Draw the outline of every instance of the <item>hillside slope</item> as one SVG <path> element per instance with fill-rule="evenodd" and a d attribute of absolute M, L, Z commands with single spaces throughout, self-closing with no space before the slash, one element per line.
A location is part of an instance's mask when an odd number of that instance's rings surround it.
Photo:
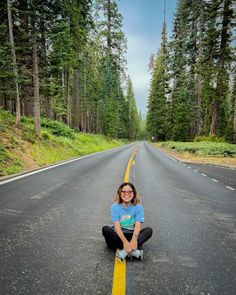
<path fill-rule="evenodd" d="M 75 132 L 64 124 L 57 121 L 53 121 L 44 119 L 41 121 L 42 127 L 41 138 L 37 140 L 34 134 L 34 129 L 33 118 L 22 117 L 20 129 L 15 127 L 15 117 L 8 112 L 0 109 L 0 176 L 5 176 L 21 172 L 26 170 L 35 169 L 39 167 L 76 157 L 108 149 L 125 144 L 127 142 L 120 140 L 115 140 L 101 135 L 97 135 Z"/>

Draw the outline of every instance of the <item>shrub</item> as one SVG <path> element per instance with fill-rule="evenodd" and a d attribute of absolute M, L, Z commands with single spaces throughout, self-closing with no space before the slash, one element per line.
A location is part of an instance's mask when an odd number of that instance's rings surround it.
<path fill-rule="evenodd" d="M 194 142 L 199 142 L 203 141 L 210 142 L 225 142 L 225 141 L 224 137 L 219 137 L 211 135 L 212 136 L 197 136 L 194 138 Z"/>
<path fill-rule="evenodd" d="M 28 123 L 33 124 L 34 123 L 34 119 L 32 117 L 28 117 L 22 116 L 21 118 L 21 122 L 24 123 Z"/>
<path fill-rule="evenodd" d="M 9 159 L 8 153 L 7 152 L 3 145 L 0 143 L 0 162 L 3 162 Z"/>
<path fill-rule="evenodd" d="M 41 138 L 45 140 L 52 140 L 52 136 L 48 131 L 44 130 L 41 132 Z"/>
<path fill-rule="evenodd" d="M 42 119 L 41 124 L 41 126 L 46 128 L 50 129 L 53 135 L 58 136 L 68 137 L 69 138 L 74 139 L 75 135 L 74 136 L 74 131 L 64 124 L 60 122 L 56 121 L 54 121 L 46 119 Z"/>
<path fill-rule="evenodd" d="M 203 141 L 199 142 L 163 142 L 159 144 L 160 146 L 167 147 L 171 149 L 175 150 L 178 152 L 187 152 L 192 153 L 198 155 L 205 156 L 226 157 L 236 157 L 236 145 L 231 144 L 222 142 L 210 142 Z"/>

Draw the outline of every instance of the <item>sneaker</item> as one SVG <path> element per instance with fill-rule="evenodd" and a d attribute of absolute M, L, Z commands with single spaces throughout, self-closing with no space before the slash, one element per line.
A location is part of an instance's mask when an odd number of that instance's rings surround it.
<path fill-rule="evenodd" d="M 141 261 L 142 260 L 144 255 L 143 254 L 143 250 L 135 249 L 137 250 L 132 251 L 131 253 L 131 257 L 134 257 L 140 260 Z"/>
<path fill-rule="evenodd" d="M 120 262 L 124 260 L 125 260 L 125 259 L 127 255 L 127 254 L 124 249 L 120 251 L 115 254 L 118 259 Z"/>

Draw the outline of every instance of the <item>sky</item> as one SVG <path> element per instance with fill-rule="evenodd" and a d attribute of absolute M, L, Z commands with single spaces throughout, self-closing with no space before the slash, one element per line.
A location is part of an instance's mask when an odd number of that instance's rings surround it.
<path fill-rule="evenodd" d="M 119 11 L 124 18 L 123 21 L 123 31 L 128 42 L 128 46 L 126 54 L 128 73 L 132 81 L 138 110 L 141 110 L 142 114 L 147 113 L 147 105 L 148 93 L 150 85 L 151 74 L 148 70 L 149 61 L 151 54 L 155 54 L 160 46 L 162 26 L 163 22 L 164 0 L 119 0 L 118 2 Z M 166 17 L 167 31 L 169 36 L 171 35 L 172 27 L 173 14 L 175 10 L 177 0 L 166 0 Z"/>

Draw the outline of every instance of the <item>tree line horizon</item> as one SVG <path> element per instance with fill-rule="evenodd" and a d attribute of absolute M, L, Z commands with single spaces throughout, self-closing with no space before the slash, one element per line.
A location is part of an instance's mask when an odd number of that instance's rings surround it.
<path fill-rule="evenodd" d="M 125 54 L 127 46 L 127 41 L 122 30 L 123 16 L 119 13 L 117 3 L 113 0 L 42 0 L 5 0 L 1 8 L 0 39 L 0 106 L 16 115 L 16 125 L 20 126 L 21 115 L 34 117 L 36 137 L 40 137 L 41 127 L 41 118 L 45 117 L 49 119 L 62 121 L 75 130 L 92 133 L 99 133 L 115 138 L 122 138 L 135 139 L 139 136 L 141 115 L 138 113 L 131 79 L 126 73 L 126 63 Z"/>
<path fill-rule="evenodd" d="M 148 100 L 147 127 L 147 132 L 157 140 L 191 141 L 198 137 L 220 137 L 224 140 L 236 144 L 236 80 L 235 21 L 236 7 L 233 0 L 178 0 L 173 22 L 172 35 L 168 41 L 165 19 L 163 23 L 161 45 L 156 55 L 152 56 L 149 66 L 152 76 Z"/>
<path fill-rule="evenodd" d="M 0 106 L 16 115 L 16 124 L 19 128 L 21 116 L 34 116 L 35 136 L 40 137 L 42 117 L 63 122 L 75 130 L 92 133 L 99 133 L 115 138 L 139 139 L 150 138 L 157 140 L 191 141 L 200 136 L 219 136 L 230 142 L 236 143 L 236 80 L 235 47 L 233 32 L 235 16 L 233 0 L 178 0 L 173 20 L 172 35 L 168 41 L 164 14 L 161 45 L 156 54 L 151 57 L 149 67 L 152 76 L 147 101 L 146 125 L 137 107 L 131 78 L 127 74 L 125 53 L 127 48 L 127 40 L 122 30 L 123 18 L 118 9 L 117 0 L 35 0 L 6 0 L 1 7 L 0 40 Z"/>

